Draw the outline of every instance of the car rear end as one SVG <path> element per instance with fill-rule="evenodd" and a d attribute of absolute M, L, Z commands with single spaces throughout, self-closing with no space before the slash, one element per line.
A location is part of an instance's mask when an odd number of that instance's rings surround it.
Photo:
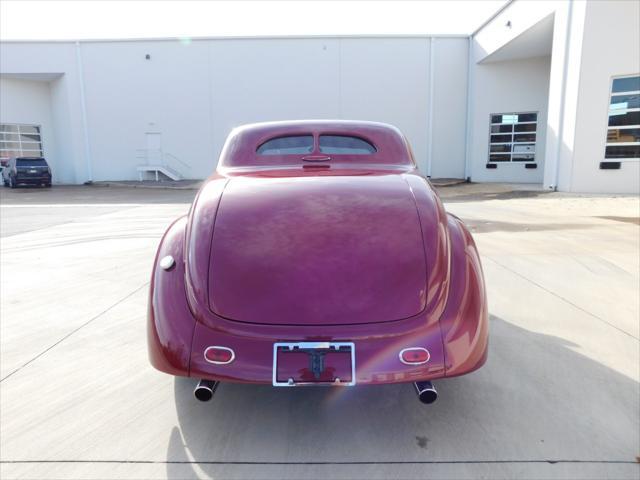
<path fill-rule="evenodd" d="M 52 182 L 52 175 L 51 170 L 46 160 L 40 157 L 21 157 L 16 159 L 13 175 L 13 183 L 16 185 L 41 185 L 50 186 Z"/>
<path fill-rule="evenodd" d="M 474 243 L 459 220 L 447 215 L 427 180 L 418 174 L 405 138 L 393 127 L 363 122 L 316 121 L 245 126 L 228 137 L 217 172 L 203 185 L 187 217 L 179 220 L 167 231 L 158 251 L 150 292 L 148 332 L 150 359 L 155 368 L 170 374 L 201 378 L 194 395 L 201 400 L 210 399 L 219 381 L 270 384 L 277 388 L 310 385 L 346 386 L 414 382 L 420 400 L 429 404 L 438 396 L 429 380 L 468 373 L 480 367 L 486 359 L 487 311 L 481 268 Z"/>

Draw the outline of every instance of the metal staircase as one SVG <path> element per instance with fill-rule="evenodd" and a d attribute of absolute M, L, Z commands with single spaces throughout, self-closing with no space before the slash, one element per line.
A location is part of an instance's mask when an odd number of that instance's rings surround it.
<path fill-rule="evenodd" d="M 141 164 L 136 167 L 140 182 L 146 179 L 147 173 L 151 173 L 154 177 L 156 182 L 166 178 L 172 181 L 178 181 L 185 178 L 181 172 L 191 168 L 189 165 L 173 155 L 160 150 L 140 149 L 138 150 L 137 158 L 146 160 L 144 164 Z M 181 167 L 176 167 L 178 163 Z"/>
<path fill-rule="evenodd" d="M 180 173 L 173 169 L 164 165 L 139 165 L 137 169 L 140 181 L 144 181 L 145 173 L 148 172 L 155 174 L 155 181 L 161 180 L 160 175 L 162 175 L 173 181 L 177 181 L 183 179 L 182 175 Z"/>

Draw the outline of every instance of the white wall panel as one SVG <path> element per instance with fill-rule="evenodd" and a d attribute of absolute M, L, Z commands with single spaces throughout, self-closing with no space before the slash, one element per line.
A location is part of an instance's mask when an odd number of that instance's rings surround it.
<path fill-rule="evenodd" d="M 468 39 L 442 39 L 434 38 L 434 76 L 433 101 L 434 105 L 432 139 L 432 178 L 464 178 L 467 89 L 467 73 L 468 63 L 467 59 L 468 45 Z"/>
<path fill-rule="evenodd" d="M 277 39 L 210 40 L 210 70 L 211 106 L 213 122 L 213 147 L 212 156 L 217 159 L 227 135 L 234 127 L 248 123 L 277 120 L 316 119 L 339 118 L 339 39 L 297 39 L 293 40 Z"/>
<path fill-rule="evenodd" d="M 379 121 L 395 125 L 405 134 L 411 144 L 420 170 L 426 174 L 427 146 L 429 74 L 429 40 L 425 38 L 416 39 L 343 39 L 340 58 L 341 79 L 339 95 L 341 100 L 340 117 L 347 119 Z"/>
<path fill-rule="evenodd" d="M 144 156 L 147 145 L 146 133 L 160 133 L 164 157 L 168 165 L 179 171 L 187 178 L 202 178 L 212 171 L 214 164 L 211 140 L 210 95 L 208 78 L 207 45 L 201 42 L 188 43 L 164 42 L 112 42 L 83 44 L 82 48 L 89 133 L 94 179 L 100 180 L 137 178 L 136 166 L 146 162 Z"/>

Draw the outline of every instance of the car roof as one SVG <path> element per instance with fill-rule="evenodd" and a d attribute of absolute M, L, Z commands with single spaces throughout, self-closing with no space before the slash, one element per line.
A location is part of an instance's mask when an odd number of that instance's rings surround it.
<path fill-rule="evenodd" d="M 326 128 L 349 128 L 354 127 L 378 129 L 386 129 L 398 131 L 396 127 L 390 124 L 379 122 L 360 120 L 332 119 L 306 119 L 304 120 L 288 120 L 276 121 L 258 122 L 246 124 L 237 127 L 233 130 L 262 130 L 283 131 L 300 126 L 305 127 L 311 130 Z"/>
<path fill-rule="evenodd" d="M 351 156 L 350 162 L 361 162 L 365 160 L 369 163 L 379 163 L 414 166 L 414 162 L 406 139 L 399 129 L 392 125 L 379 122 L 366 121 L 326 119 L 322 120 L 295 120 L 254 123 L 240 126 L 232 130 L 223 149 L 220 165 L 225 167 L 291 164 L 292 159 L 277 156 L 257 158 L 256 149 L 263 143 L 271 139 L 284 136 L 311 135 L 315 136 L 328 135 L 339 135 L 359 137 L 372 143 L 376 148 L 375 154 L 369 155 Z M 332 157 L 340 157 L 344 159 L 348 155 L 332 155 Z M 294 163 L 304 163 L 298 158 Z"/>

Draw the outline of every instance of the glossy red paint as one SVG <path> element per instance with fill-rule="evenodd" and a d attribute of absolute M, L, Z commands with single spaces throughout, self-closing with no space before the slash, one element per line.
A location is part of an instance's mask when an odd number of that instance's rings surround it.
<path fill-rule="evenodd" d="M 355 343 L 357 383 L 397 383 L 459 375 L 478 369 L 486 360 L 488 327 L 485 287 L 478 253 L 468 230 L 459 220 L 447 214 L 429 182 L 418 173 L 407 142 L 397 128 L 377 123 L 333 121 L 259 123 L 233 130 L 223 150 L 217 172 L 204 183 L 187 217 L 174 222 L 165 235 L 157 253 L 151 286 L 148 324 L 150 361 L 157 369 L 171 374 L 235 382 L 272 383 L 274 347 L 275 342 L 329 341 Z M 356 136 L 374 144 L 377 152 L 366 155 L 320 154 L 317 139 L 323 134 Z M 305 154 L 258 156 L 255 148 L 275 136 L 312 134 L 315 148 Z M 314 375 L 300 359 L 302 354 L 292 354 L 283 360 L 277 375 L 297 371 L 299 380 L 309 381 Z M 233 349 L 234 360 L 226 365 L 208 362 L 203 352 L 213 344 Z M 340 354 L 332 354 L 321 379 L 326 381 L 333 375 L 351 375 Z M 419 346 L 429 351 L 428 362 L 414 365 L 401 361 L 401 350 Z M 167 271 L 158 266 L 159 260 L 170 254 L 177 264 Z"/>
<path fill-rule="evenodd" d="M 335 325 L 373 323 L 399 320 L 419 314 L 426 306 L 426 266 L 420 223 L 411 192 L 401 174 L 381 175 L 366 176 L 307 176 L 282 178 L 235 178 L 227 185 L 217 211 L 210 257 L 198 261 L 210 261 L 208 291 L 209 307 L 216 315 L 241 322 L 292 325 Z"/>

